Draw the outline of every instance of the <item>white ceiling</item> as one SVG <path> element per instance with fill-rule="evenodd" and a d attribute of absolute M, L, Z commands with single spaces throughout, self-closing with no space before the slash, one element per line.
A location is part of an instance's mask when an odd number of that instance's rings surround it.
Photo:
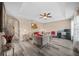
<path fill-rule="evenodd" d="M 26 20 L 35 20 L 39 22 L 44 23 L 55 21 L 66 19 L 67 19 L 73 16 L 75 8 L 78 7 L 79 7 L 79 3 L 77 2 L 5 2 L 5 4 L 6 12 L 11 15 L 17 17 L 26 18 Z M 51 13 L 52 18 L 48 18 L 48 20 L 43 20 L 45 19 L 40 18 L 40 13 L 42 13 L 43 12 L 47 12 Z"/>

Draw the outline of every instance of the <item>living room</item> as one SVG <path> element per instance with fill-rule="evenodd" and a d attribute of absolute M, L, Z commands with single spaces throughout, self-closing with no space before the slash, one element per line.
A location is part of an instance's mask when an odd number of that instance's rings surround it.
<path fill-rule="evenodd" d="M 41 2 L 37 3 L 39 2 L 34 3 L 30 2 L 26 3 L 28 2 L 22 3 L 24 2 L 4 2 L 3 4 L 2 2 L 3 11 L 2 9 L 3 13 L 3 18 L 1 22 L 2 22 L 2 30 L 0 36 L 4 39 L 3 43 L 4 43 L 2 47 L 3 47 L 1 51 L 1 55 L 8 56 L 37 56 L 37 55 L 42 56 L 60 56 L 64 55 L 71 56 L 76 55 L 73 52 L 73 41 L 75 42 L 73 37 L 74 27 L 71 25 L 73 25 L 72 21 L 77 17 L 75 16 L 79 14 L 78 13 L 79 9 L 75 10 L 76 7 L 79 7 L 79 3 L 75 2 L 74 3 L 70 2 L 69 3 L 65 2 L 60 3 L 58 2 Z M 76 12 L 76 15 L 75 14 L 73 15 L 74 12 Z M 3 51 L 4 50 L 6 51 Z"/>

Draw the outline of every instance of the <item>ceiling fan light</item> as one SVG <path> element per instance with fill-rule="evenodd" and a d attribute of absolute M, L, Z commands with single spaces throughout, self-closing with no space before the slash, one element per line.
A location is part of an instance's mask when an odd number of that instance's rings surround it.
<path fill-rule="evenodd" d="M 31 25 L 34 26 L 34 24 Z"/>
<path fill-rule="evenodd" d="M 42 18 L 47 19 L 46 15 L 45 17 Z"/>

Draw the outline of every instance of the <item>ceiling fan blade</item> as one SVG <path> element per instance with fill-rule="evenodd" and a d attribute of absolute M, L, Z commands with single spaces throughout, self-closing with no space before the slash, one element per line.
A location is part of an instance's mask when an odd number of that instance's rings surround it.
<path fill-rule="evenodd" d="M 53 16 L 48 16 L 50 18 Z"/>
<path fill-rule="evenodd" d="M 47 13 L 47 15 L 50 15 L 50 13 Z"/>
<path fill-rule="evenodd" d="M 45 16 L 41 14 L 40 14 L 40 16 Z"/>
<path fill-rule="evenodd" d="M 44 17 L 39 17 L 42 18 Z"/>

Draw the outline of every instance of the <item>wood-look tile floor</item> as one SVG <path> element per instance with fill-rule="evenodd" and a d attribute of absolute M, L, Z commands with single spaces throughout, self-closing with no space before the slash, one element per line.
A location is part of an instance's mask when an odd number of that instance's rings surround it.
<path fill-rule="evenodd" d="M 48 47 L 39 48 L 34 45 L 29 41 L 27 41 L 12 43 L 12 44 L 14 47 L 14 56 L 73 56 L 74 54 L 73 55 L 72 45 L 72 41 L 64 39 L 61 39 L 56 38 L 52 39 L 51 43 L 50 41 Z M 5 51 L 5 55 L 9 56 L 13 56 L 13 49 L 10 50 L 6 52 Z"/>

